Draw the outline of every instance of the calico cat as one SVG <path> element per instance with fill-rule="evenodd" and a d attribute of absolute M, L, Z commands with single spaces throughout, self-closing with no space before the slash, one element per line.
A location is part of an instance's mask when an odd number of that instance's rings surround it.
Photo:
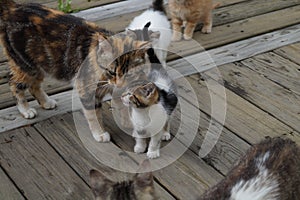
<path fill-rule="evenodd" d="M 300 198 L 300 148 L 292 141 L 288 139 L 274 138 L 267 138 L 267 139 L 258 144 L 255 145 L 249 149 L 246 153 L 222 181 L 210 189 L 201 196 L 200 200 L 251 200 L 295 200 Z"/>
<path fill-rule="evenodd" d="M 151 172 L 139 173 L 134 176 L 133 180 L 120 182 L 115 182 L 105 177 L 102 173 L 94 169 L 90 171 L 90 181 L 92 190 L 96 200 L 158 200 L 157 195 L 155 191 L 153 177 Z"/>
<path fill-rule="evenodd" d="M 59 80 L 73 82 L 78 92 L 83 106 L 83 110 L 94 138 L 100 142 L 106 142 L 110 140 L 110 135 L 103 128 L 98 126 L 98 121 L 93 117 L 94 111 L 101 118 L 100 108 L 102 99 L 106 94 L 111 92 L 114 86 L 122 86 L 124 73 L 137 65 L 145 63 L 146 50 L 150 47 L 150 42 L 137 40 L 137 35 L 130 30 L 116 35 L 94 24 L 73 16 L 36 4 L 18 4 L 10 0 L 1 0 L 0 9 L 0 40 L 7 56 L 11 73 L 10 84 L 11 90 L 17 101 L 17 107 L 21 114 L 27 119 L 34 118 L 37 114 L 35 109 L 29 107 L 24 95 L 27 89 L 37 100 L 43 109 L 52 109 L 56 107 L 56 101 L 48 97 L 41 87 L 44 76 L 49 75 Z"/>
<path fill-rule="evenodd" d="M 213 4 L 212 0 L 169 0 L 169 8 L 172 20 L 173 34 L 172 41 L 177 41 L 181 40 L 182 35 L 181 30 L 181 26 L 185 23 L 184 35 L 183 36 L 186 41 L 192 39 L 194 30 L 196 26 L 199 21 L 203 22 L 203 26 L 201 31 L 204 33 L 210 33 L 212 29 L 212 10 L 219 6 L 219 3 Z"/>
<path fill-rule="evenodd" d="M 166 67 L 166 62 L 167 52 L 169 45 L 171 41 L 172 33 L 171 29 L 171 25 L 166 15 L 166 12 L 163 5 L 163 0 L 154 0 L 151 8 L 150 8 L 144 12 L 140 15 L 134 18 L 130 25 L 126 29 L 132 30 L 141 35 L 142 37 L 142 29 L 143 29 L 146 22 L 150 22 L 151 24 L 149 27 L 149 37 L 152 42 L 153 47 L 158 58 L 163 66 Z"/>
<path fill-rule="evenodd" d="M 169 140 L 170 136 L 169 123 L 170 117 L 178 102 L 176 86 L 163 67 L 159 63 L 159 61 L 155 54 L 153 49 L 149 49 L 148 52 L 149 58 L 152 63 L 149 70 L 145 67 L 143 69 L 148 72 L 144 73 L 140 72 L 139 76 L 135 75 L 136 79 L 128 84 L 127 88 L 123 93 L 121 98 L 124 105 L 129 107 L 130 116 L 133 127 L 133 137 L 135 137 L 136 143 L 134 147 L 134 153 L 143 153 L 147 148 L 146 139 L 151 137 L 147 152 L 148 158 L 152 159 L 160 156 L 160 144 L 161 140 Z"/>

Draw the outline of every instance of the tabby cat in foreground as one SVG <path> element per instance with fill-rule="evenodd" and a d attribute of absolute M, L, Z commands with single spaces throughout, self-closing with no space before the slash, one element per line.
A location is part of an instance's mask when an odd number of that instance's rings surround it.
<path fill-rule="evenodd" d="M 169 8 L 172 20 L 173 33 L 172 40 L 177 41 L 181 40 L 182 36 L 181 29 L 182 25 L 185 24 L 184 34 L 183 36 L 185 40 L 189 40 L 193 38 L 193 33 L 198 22 L 200 21 L 203 23 L 202 32 L 205 33 L 210 33 L 212 29 L 212 10 L 220 5 L 218 4 L 213 4 L 212 0 L 169 0 Z"/>
<path fill-rule="evenodd" d="M 11 73 L 10 84 L 11 90 L 17 101 L 17 107 L 21 114 L 27 119 L 34 118 L 37 114 L 35 109 L 29 107 L 25 97 L 25 92 L 28 88 L 30 92 L 44 109 L 52 109 L 56 107 L 56 101 L 48 97 L 41 87 L 41 84 L 46 74 L 47 74 L 59 80 L 74 82 L 83 106 L 83 110 L 94 138 L 100 142 L 106 142 L 110 140 L 110 134 L 104 131 L 103 126 L 99 127 L 98 120 L 94 117 L 95 113 L 102 121 L 100 109 L 102 98 L 108 93 L 110 93 L 115 85 L 122 86 L 123 82 L 123 74 L 133 67 L 144 63 L 147 49 L 151 44 L 148 42 L 136 40 L 136 34 L 129 30 L 124 33 L 114 35 L 110 32 L 82 19 L 36 4 L 18 4 L 10 0 L 1 0 L 0 9 L 0 40 L 8 59 Z"/>

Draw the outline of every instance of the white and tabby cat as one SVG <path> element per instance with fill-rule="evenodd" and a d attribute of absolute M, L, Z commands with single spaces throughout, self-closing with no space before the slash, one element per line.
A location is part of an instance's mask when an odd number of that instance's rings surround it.
<path fill-rule="evenodd" d="M 132 30 L 133 30 L 138 34 L 139 32 L 142 38 L 143 34 L 142 30 L 147 22 L 150 22 L 151 24 L 149 27 L 149 36 L 156 54 L 159 60 L 165 68 L 166 66 L 166 62 L 167 52 L 169 45 L 170 44 L 172 35 L 171 26 L 166 14 L 163 4 L 163 0 L 154 0 L 153 3 L 152 7 L 147 10 L 140 15 L 134 18 L 130 25 L 126 28 Z M 145 39 L 143 40 L 149 40 L 147 39 L 143 38 Z"/>
<path fill-rule="evenodd" d="M 149 159 L 160 157 L 160 144 L 161 140 L 170 140 L 169 123 L 170 115 L 171 115 L 176 106 L 178 101 L 176 87 L 174 83 L 167 73 L 165 69 L 161 66 L 157 57 L 155 54 L 153 49 L 149 49 L 148 54 L 151 65 L 147 71 L 147 67 L 143 67 L 144 71 L 137 76 L 135 72 L 135 81 L 130 82 L 122 96 L 122 101 L 125 106 L 128 106 L 133 126 L 133 137 L 135 137 L 136 141 L 134 152 L 139 153 L 145 152 L 147 145 L 145 139 L 151 137 L 147 153 Z M 128 74 L 130 74 L 129 70 Z"/>

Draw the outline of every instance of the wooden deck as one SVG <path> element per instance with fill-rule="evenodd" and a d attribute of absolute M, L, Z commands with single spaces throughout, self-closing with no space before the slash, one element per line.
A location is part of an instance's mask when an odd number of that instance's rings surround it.
<path fill-rule="evenodd" d="M 197 30 L 193 38 L 198 42 L 186 41 L 172 43 L 169 58 L 169 66 L 184 75 L 177 78 L 177 82 L 180 96 L 180 108 L 187 108 L 186 112 L 180 112 L 179 107 L 176 111 L 172 123 L 173 140 L 178 140 L 182 145 L 193 131 L 193 125 L 198 124 L 195 137 L 185 153 L 169 166 L 154 172 L 156 188 L 162 199 L 196 199 L 209 187 L 222 179 L 237 159 L 253 144 L 268 136 L 273 137 L 278 136 L 290 138 L 300 145 L 300 0 L 219 0 L 223 5 L 214 11 L 214 26 L 211 34 L 203 34 Z M 6 59 L 0 50 L 0 199 L 92 199 L 88 175 L 90 169 L 95 168 L 106 173 L 109 178 L 117 180 L 128 175 L 111 168 L 100 162 L 85 148 L 78 135 L 74 120 L 74 116 L 80 119 L 85 119 L 77 106 L 71 108 L 72 95 L 71 86 L 51 80 L 45 81 L 44 88 L 59 102 L 56 110 L 46 111 L 39 109 L 35 101 L 31 102 L 39 110 L 39 116 L 32 120 L 25 120 L 18 114 L 8 86 L 8 71 Z M 101 6 L 75 14 L 93 21 L 113 31 L 121 31 L 129 24 L 130 20 L 148 6 L 152 2 L 138 0 L 124 1 L 110 0 L 96 1 L 72 0 L 73 9 L 78 9 Z M 98 144 L 108 151 L 118 150 L 116 154 L 112 153 L 110 159 L 128 155 L 124 151 L 132 151 L 134 140 L 118 128 L 114 121 L 109 105 L 107 103 L 105 113 L 107 130 L 112 134 L 112 142 L 108 144 Z M 210 144 L 218 132 L 222 132 L 214 148 L 203 158 L 199 158 L 199 151 L 204 140 Z M 188 123 L 182 125 L 182 132 L 176 132 L 183 116 L 188 118 Z M 52 8 L 57 6 L 52 0 L 37 0 Z M 226 102 L 226 116 L 223 124 L 223 109 L 222 102 Z M 128 156 L 128 162 L 135 162 L 132 158 Z M 222 76 L 215 76 L 218 71 Z"/>

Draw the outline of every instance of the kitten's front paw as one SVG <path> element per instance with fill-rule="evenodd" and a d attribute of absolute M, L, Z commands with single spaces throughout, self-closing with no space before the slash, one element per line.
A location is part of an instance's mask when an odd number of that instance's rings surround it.
<path fill-rule="evenodd" d="M 26 110 L 20 111 L 24 118 L 29 119 L 35 118 L 37 115 L 37 111 L 33 108 L 29 108 Z"/>
<path fill-rule="evenodd" d="M 162 138 L 163 141 L 167 141 L 171 139 L 171 136 L 169 132 L 164 132 Z"/>
<path fill-rule="evenodd" d="M 94 139 L 98 142 L 109 142 L 110 140 L 110 134 L 107 132 L 103 133 L 102 134 L 100 133 L 93 133 L 93 135 Z"/>
<path fill-rule="evenodd" d="M 159 157 L 160 155 L 160 150 L 158 149 L 159 150 L 152 151 L 148 151 L 147 153 L 147 157 L 150 159 L 154 159 Z"/>
<path fill-rule="evenodd" d="M 43 108 L 47 110 L 52 109 L 53 109 L 57 106 L 57 102 L 55 100 L 51 99 L 50 99 L 42 105 Z"/>
<path fill-rule="evenodd" d="M 144 153 L 146 149 L 146 145 L 135 145 L 134 148 L 134 152 L 137 153 Z"/>

